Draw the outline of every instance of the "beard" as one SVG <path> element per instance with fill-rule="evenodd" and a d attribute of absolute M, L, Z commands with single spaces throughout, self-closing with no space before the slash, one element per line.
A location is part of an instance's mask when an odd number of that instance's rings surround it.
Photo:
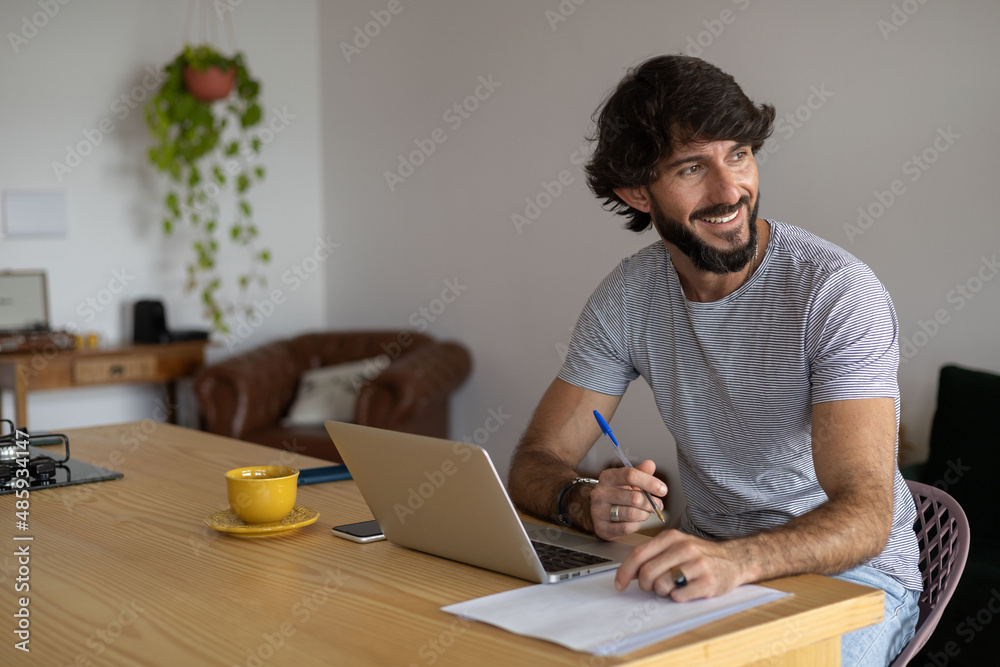
<path fill-rule="evenodd" d="M 690 227 L 665 215 L 656 198 L 651 196 L 651 213 L 652 223 L 663 239 L 673 244 L 690 259 L 697 269 L 719 275 L 737 272 L 745 268 L 756 252 L 758 235 L 756 221 L 760 198 L 759 192 L 749 217 L 749 237 L 746 244 L 736 246 L 729 249 L 717 249 L 707 244 L 692 231 Z M 736 205 L 717 205 L 692 212 L 690 220 L 706 217 L 721 217 L 731 214 L 743 206 L 749 207 L 749 197 L 744 195 Z M 741 230 L 733 230 L 722 237 L 730 243 L 737 243 Z"/>

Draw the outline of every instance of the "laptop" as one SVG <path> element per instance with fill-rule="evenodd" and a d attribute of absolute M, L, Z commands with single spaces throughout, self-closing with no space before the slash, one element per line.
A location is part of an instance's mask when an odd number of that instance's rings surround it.
<path fill-rule="evenodd" d="M 1 271 L 0 276 L 0 333 L 15 333 L 35 331 L 49 330 L 46 278 L 44 271 Z"/>
<path fill-rule="evenodd" d="M 332 421 L 324 422 L 328 432 L 387 539 L 397 545 L 539 583 L 553 583 L 616 568 L 630 551 L 631 546 L 520 519 L 486 450 L 477 445 Z"/>

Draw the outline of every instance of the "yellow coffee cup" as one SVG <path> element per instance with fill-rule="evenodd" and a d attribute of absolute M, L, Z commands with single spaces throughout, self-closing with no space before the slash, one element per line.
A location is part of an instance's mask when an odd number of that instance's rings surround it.
<path fill-rule="evenodd" d="M 251 466 L 231 470 L 225 473 L 228 498 L 231 509 L 243 522 L 254 524 L 280 521 L 291 512 L 295 505 L 297 490 L 297 481 L 299 473 L 298 469 L 282 466 Z"/>

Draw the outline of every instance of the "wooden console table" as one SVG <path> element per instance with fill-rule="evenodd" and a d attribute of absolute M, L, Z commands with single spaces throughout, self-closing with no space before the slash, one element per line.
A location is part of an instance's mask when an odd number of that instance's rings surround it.
<path fill-rule="evenodd" d="M 53 348 L 32 352 L 0 354 L 0 390 L 14 390 L 16 427 L 27 428 L 27 394 L 32 391 L 130 383 L 163 383 L 166 388 L 168 406 L 176 405 L 176 380 L 193 374 L 203 366 L 206 341 L 195 341 L 153 345 L 137 345 L 103 349 L 57 350 Z M 174 423 L 176 410 L 169 410 L 169 420 Z"/>

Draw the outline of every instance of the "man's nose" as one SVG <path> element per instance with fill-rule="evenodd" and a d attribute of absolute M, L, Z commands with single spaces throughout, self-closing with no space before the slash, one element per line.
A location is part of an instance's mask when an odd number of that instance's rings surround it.
<path fill-rule="evenodd" d="M 742 187 L 743 179 L 742 175 L 725 169 L 720 170 L 715 170 L 711 176 L 711 180 L 709 194 L 711 201 L 715 204 L 735 205 L 740 200 L 746 190 Z"/>

